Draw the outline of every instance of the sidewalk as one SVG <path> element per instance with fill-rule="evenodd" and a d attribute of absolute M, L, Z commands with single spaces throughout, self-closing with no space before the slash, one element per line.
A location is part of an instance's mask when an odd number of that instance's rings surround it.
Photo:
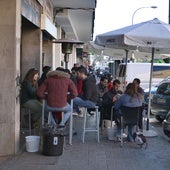
<path fill-rule="evenodd" d="M 0 170 L 169 170 L 170 164 L 170 151 L 168 139 L 164 136 L 158 123 L 152 123 L 156 128 L 153 129 L 158 132 L 158 136 L 151 138 L 147 138 L 148 142 L 148 149 L 142 149 L 135 145 L 130 143 L 125 143 L 122 149 L 120 146 L 120 143 L 115 143 L 107 139 L 106 131 L 102 132 L 101 137 L 101 142 L 98 144 L 96 140 L 96 136 L 93 132 L 87 133 L 84 145 L 81 141 L 81 119 L 78 119 L 76 125 L 77 123 L 77 135 L 73 137 L 73 145 L 68 145 L 68 137 L 66 137 L 66 140 L 63 153 L 61 156 L 55 157 L 51 157 L 42 155 L 41 152 L 35 153 L 29 153 L 24 150 L 23 152 L 15 156 L 4 158 L 0 158 Z"/>

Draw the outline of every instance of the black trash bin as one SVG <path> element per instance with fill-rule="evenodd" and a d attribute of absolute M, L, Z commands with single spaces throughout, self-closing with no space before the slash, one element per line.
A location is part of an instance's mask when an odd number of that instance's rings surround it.
<path fill-rule="evenodd" d="M 44 155 L 51 156 L 58 156 L 62 155 L 63 151 L 64 139 L 63 131 L 59 131 L 55 128 L 48 127 L 44 127 L 43 130 L 43 144 L 42 151 Z"/>

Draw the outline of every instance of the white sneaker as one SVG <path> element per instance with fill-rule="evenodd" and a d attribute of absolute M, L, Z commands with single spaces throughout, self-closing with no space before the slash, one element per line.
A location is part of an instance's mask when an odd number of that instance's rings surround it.
<path fill-rule="evenodd" d="M 123 133 L 122 136 L 122 138 L 127 138 L 127 134 Z M 117 136 L 116 134 L 117 138 L 121 138 L 121 134 L 117 134 Z"/>
<path fill-rule="evenodd" d="M 124 138 L 128 137 L 127 136 L 127 134 L 123 133 L 122 136 Z"/>
<path fill-rule="evenodd" d="M 78 116 L 78 113 L 77 112 L 73 112 L 72 115 L 74 116 Z"/>
<path fill-rule="evenodd" d="M 78 113 L 76 112 L 71 113 L 73 114 L 73 116 L 83 117 L 83 113 L 82 112 Z"/>
<path fill-rule="evenodd" d="M 78 115 L 78 117 L 83 117 L 84 115 L 81 111 Z"/>

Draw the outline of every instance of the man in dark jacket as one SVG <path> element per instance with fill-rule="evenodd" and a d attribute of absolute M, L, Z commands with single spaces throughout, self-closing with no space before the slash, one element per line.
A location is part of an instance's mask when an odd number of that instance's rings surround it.
<path fill-rule="evenodd" d="M 77 74 L 78 78 L 83 80 L 82 91 L 84 92 L 73 100 L 73 108 L 76 113 L 80 114 L 80 112 L 79 107 L 94 108 L 98 100 L 99 96 L 98 89 L 97 87 L 95 78 L 92 76 L 87 76 L 87 71 L 85 67 L 81 66 L 77 69 Z"/>
<path fill-rule="evenodd" d="M 117 79 L 113 81 L 113 85 L 112 89 L 107 92 L 103 95 L 103 110 L 101 114 L 102 119 L 110 120 L 111 118 L 111 109 L 115 102 L 118 100 L 120 94 L 121 96 L 122 92 L 121 90 L 120 92 L 120 86 L 121 84 L 119 80 Z M 115 115 L 113 115 L 113 120 L 115 120 Z"/>
<path fill-rule="evenodd" d="M 101 110 L 103 99 L 104 98 L 102 98 L 104 94 L 108 91 L 108 78 L 104 76 L 100 78 L 100 82 L 97 84 L 99 93 L 99 96 L 98 105 L 100 108 Z"/>
<path fill-rule="evenodd" d="M 76 87 L 72 80 L 70 79 L 70 75 L 67 73 L 66 73 L 64 69 L 60 68 L 61 69 L 56 69 L 56 71 L 52 71 L 48 72 L 47 77 L 37 92 L 37 95 L 42 99 L 46 99 L 47 104 L 46 104 L 45 108 L 47 111 L 58 112 L 64 112 L 64 117 L 62 122 L 65 124 L 69 118 L 71 113 L 71 108 L 70 104 L 67 103 L 68 96 L 69 94 L 69 98 L 72 99 L 76 97 L 78 95 Z M 47 96 L 44 94 L 47 93 Z"/>

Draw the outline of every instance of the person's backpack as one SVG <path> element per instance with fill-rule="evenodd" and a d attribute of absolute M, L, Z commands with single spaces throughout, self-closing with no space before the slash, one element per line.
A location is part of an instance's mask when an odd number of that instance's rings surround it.
<path fill-rule="evenodd" d="M 133 138 L 135 143 L 141 147 L 145 146 L 145 150 L 147 146 L 147 141 L 145 136 L 144 136 L 142 132 L 137 132 L 133 134 Z"/>

